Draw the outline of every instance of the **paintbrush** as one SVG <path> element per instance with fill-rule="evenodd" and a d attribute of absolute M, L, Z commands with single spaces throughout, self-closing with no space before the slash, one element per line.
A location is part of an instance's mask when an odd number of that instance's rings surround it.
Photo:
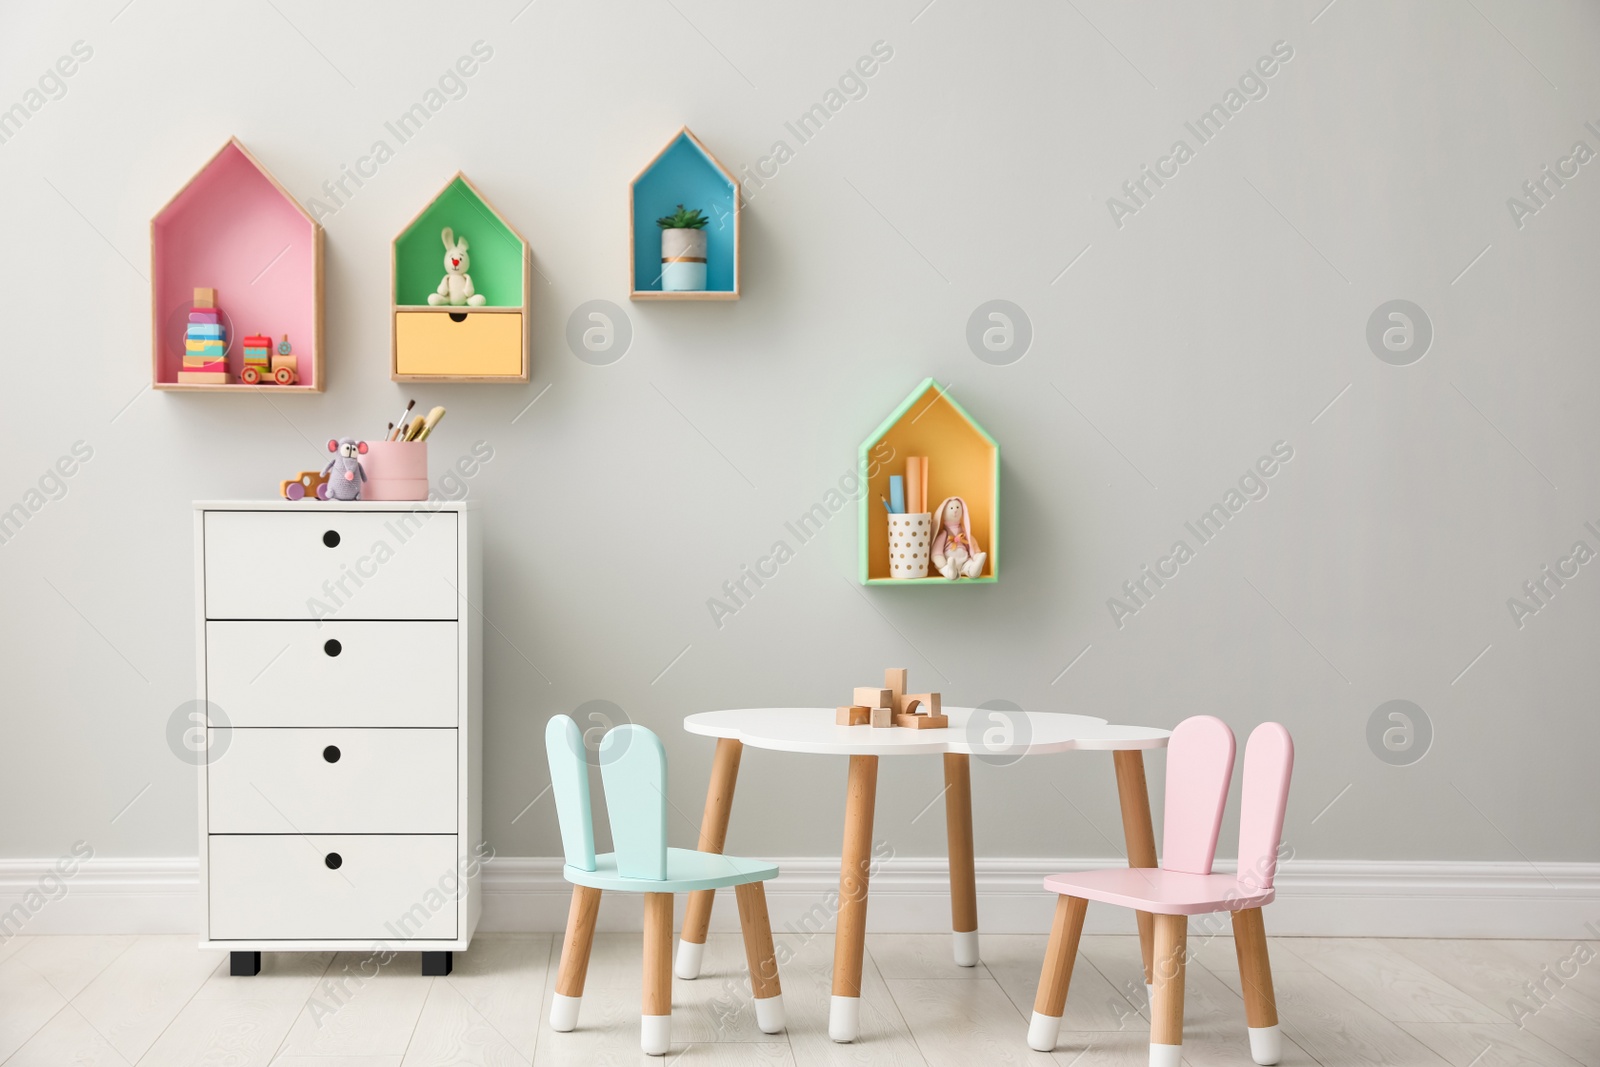
<path fill-rule="evenodd" d="M 408 417 L 415 405 L 415 399 L 409 400 L 396 425 L 403 429 Z M 392 437 L 388 439 L 396 439 Z"/>

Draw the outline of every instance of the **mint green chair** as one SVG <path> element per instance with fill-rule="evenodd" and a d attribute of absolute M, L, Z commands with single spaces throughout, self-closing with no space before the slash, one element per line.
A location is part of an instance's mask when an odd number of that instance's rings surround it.
<path fill-rule="evenodd" d="M 668 1052 L 671 1005 L 673 894 L 734 886 L 741 920 L 758 1027 L 766 1034 L 780 1033 L 786 1024 L 763 882 L 779 874 L 777 867 L 754 860 L 667 847 L 666 759 L 659 737 L 642 726 L 627 724 L 608 730 L 598 752 L 615 852 L 595 854 L 587 759 L 581 733 L 572 718 L 562 715 L 549 719 L 546 732 L 547 754 L 565 856 L 564 876 L 574 887 L 550 1019 L 553 1030 L 569 1033 L 576 1026 L 602 891 L 644 894 L 644 968 L 641 1048 L 648 1055 L 664 1055 Z"/>

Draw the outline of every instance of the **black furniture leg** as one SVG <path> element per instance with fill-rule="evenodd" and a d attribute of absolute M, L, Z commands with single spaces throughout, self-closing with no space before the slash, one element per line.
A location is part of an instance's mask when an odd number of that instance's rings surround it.
<path fill-rule="evenodd" d="M 422 952 L 421 972 L 423 976 L 441 977 L 451 975 L 453 968 L 453 952 L 445 951 L 441 952 Z"/>
<path fill-rule="evenodd" d="M 254 952 L 242 951 L 231 951 L 230 956 L 230 976 L 240 977 L 245 976 L 253 976 L 259 974 L 261 966 L 261 954 L 258 950 Z"/>

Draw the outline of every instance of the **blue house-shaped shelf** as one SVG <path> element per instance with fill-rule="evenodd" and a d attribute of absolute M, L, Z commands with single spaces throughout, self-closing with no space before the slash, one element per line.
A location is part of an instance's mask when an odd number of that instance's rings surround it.
<path fill-rule="evenodd" d="M 868 483 L 859 503 L 859 578 L 863 585 L 956 585 L 991 584 L 998 581 L 1000 558 L 1000 448 L 996 440 L 932 377 L 924 379 L 860 446 L 858 461 L 861 477 Z M 982 576 L 949 581 L 931 567 L 926 578 L 895 578 L 890 576 L 887 514 L 879 498 L 888 499 L 890 475 L 905 473 L 905 460 L 909 455 L 928 458 L 928 508 L 931 512 L 948 496 L 960 496 L 967 501 L 974 540 L 989 555 Z"/>
<path fill-rule="evenodd" d="M 633 300 L 737 300 L 740 295 L 740 196 L 736 179 L 687 128 L 683 127 L 630 183 L 630 294 Z M 701 210 L 707 218 L 707 283 L 704 291 L 663 291 L 661 285 L 661 235 L 655 219 L 673 213 L 678 205 Z"/>

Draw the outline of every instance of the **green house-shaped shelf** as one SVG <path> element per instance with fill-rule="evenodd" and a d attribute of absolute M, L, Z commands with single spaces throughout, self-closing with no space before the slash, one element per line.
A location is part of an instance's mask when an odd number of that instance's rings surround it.
<path fill-rule="evenodd" d="M 394 240 L 392 253 L 393 317 L 391 380 L 399 381 L 519 382 L 529 380 L 530 366 L 527 339 L 532 265 L 530 245 L 459 171 Z M 481 305 L 429 305 L 429 297 L 437 294 L 446 272 L 442 231 L 447 227 L 457 242 L 467 240 L 468 274 L 475 293 L 485 298 Z"/>
<path fill-rule="evenodd" d="M 740 295 L 740 262 L 741 204 L 737 180 L 686 127 L 682 128 L 630 183 L 630 292 L 633 300 L 737 300 Z M 680 203 L 690 210 L 699 209 L 707 218 L 706 289 L 693 291 L 662 291 L 661 232 L 655 220 L 673 213 Z"/>
<path fill-rule="evenodd" d="M 151 219 L 152 383 L 156 390 L 211 392 L 269 389 L 278 396 L 305 395 L 324 391 L 323 316 L 323 229 L 237 138 L 231 138 Z M 185 368 L 186 343 L 196 288 L 213 288 L 227 342 L 222 369 Z M 250 334 L 289 339 L 295 371 L 292 384 L 246 385 L 241 382 L 244 361 L 241 340 Z"/>
<path fill-rule="evenodd" d="M 859 577 L 863 585 L 931 585 L 986 584 L 998 581 L 1000 557 L 1000 445 L 932 377 L 924 379 L 860 446 L 859 465 L 867 487 L 860 500 L 859 535 Z M 892 578 L 889 562 L 889 519 L 881 501 L 890 497 L 889 478 L 895 474 L 905 475 L 905 459 L 914 455 L 928 458 L 928 511 L 933 511 L 948 496 L 961 496 L 968 504 L 973 537 L 979 549 L 989 554 L 981 577 L 946 580 L 931 564 L 925 578 Z"/>

